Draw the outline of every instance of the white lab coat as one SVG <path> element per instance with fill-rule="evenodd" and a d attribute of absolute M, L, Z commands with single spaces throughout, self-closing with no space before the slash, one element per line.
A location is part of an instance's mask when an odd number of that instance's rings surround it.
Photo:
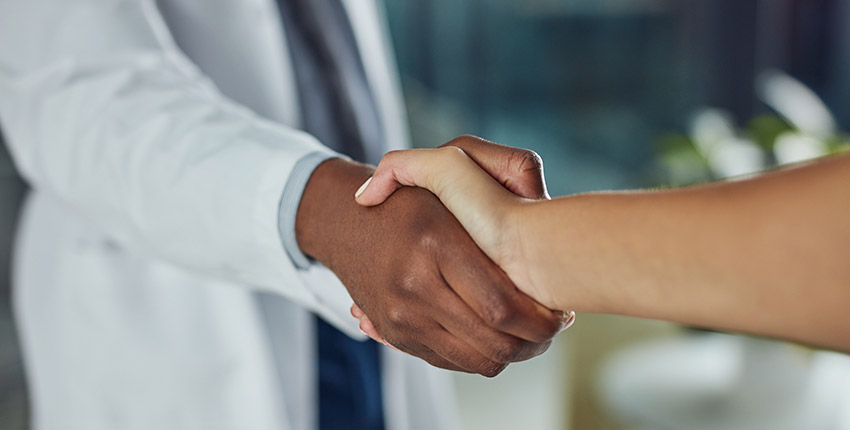
<path fill-rule="evenodd" d="M 14 302 L 28 373 L 35 429 L 121 430 L 126 429 L 309 429 L 315 425 L 315 354 L 309 310 L 354 336 L 361 336 L 347 310 L 351 300 L 338 280 L 323 267 L 298 272 L 284 251 L 277 230 L 278 205 L 288 176 L 298 158 L 324 148 L 312 137 L 296 130 L 299 120 L 297 93 L 276 3 L 269 0 L 0 0 L 0 124 L 18 169 L 32 188 L 17 240 L 14 268 Z M 385 417 L 390 429 L 437 429 L 454 427 L 447 375 L 401 353 L 383 351 Z M 378 0 L 345 0 L 390 142 L 403 146 L 407 139 L 397 79 Z M 258 305 L 261 290 L 272 313 L 264 316 Z"/>

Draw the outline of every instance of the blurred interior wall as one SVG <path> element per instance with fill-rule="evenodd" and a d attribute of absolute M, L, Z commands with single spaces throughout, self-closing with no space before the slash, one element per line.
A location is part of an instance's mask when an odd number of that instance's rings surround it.
<path fill-rule="evenodd" d="M 850 14 L 850 0 L 704 0 L 677 3 L 681 37 L 679 47 L 689 81 L 688 88 L 696 98 L 692 101 L 697 105 L 719 107 L 729 111 L 742 121 L 767 112 L 767 108 L 757 100 L 754 84 L 759 74 L 767 69 L 780 69 L 812 88 L 826 103 L 844 128 L 850 127 L 850 102 L 847 98 L 850 66 L 850 33 L 846 24 Z"/>
<path fill-rule="evenodd" d="M 676 62 L 678 38 L 675 15 L 667 0 L 587 1 L 538 0 L 527 2 L 503 0 L 434 0 L 427 2 L 386 2 L 412 123 L 415 146 L 436 146 L 461 133 L 472 133 L 507 144 L 535 149 L 558 174 L 548 177 L 553 196 L 600 189 L 637 187 L 644 184 L 644 169 L 653 160 L 655 131 L 683 127 L 676 113 L 687 110 L 689 95 Z"/>
<path fill-rule="evenodd" d="M 473 133 L 505 143 L 538 150 L 550 166 L 561 169 L 565 174 L 550 177 L 550 188 L 556 195 L 608 188 L 626 188 L 646 185 L 645 169 L 651 169 L 659 136 L 669 132 L 686 133 L 693 113 L 707 106 L 728 110 L 741 124 L 759 115 L 773 113 L 756 97 L 756 78 L 767 69 L 781 69 L 813 89 L 825 101 L 843 129 L 850 128 L 850 43 L 847 22 L 850 0 L 699 0 L 686 2 L 662 0 L 607 0 L 585 1 L 543 0 L 433 0 L 426 2 L 386 2 L 388 15 L 411 114 L 414 143 L 418 146 L 435 146 L 459 133 Z"/>
<path fill-rule="evenodd" d="M 835 41 L 834 46 L 837 52 L 830 65 L 831 77 L 831 83 L 828 91 L 835 96 L 830 97 L 830 104 L 836 108 L 839 121 L 845 130 L 850 128 L 850 78 L 850 31 L 850 0 L 842 0 L 836 7 L 831 17 L 832 27 L 835 33 Z"/>

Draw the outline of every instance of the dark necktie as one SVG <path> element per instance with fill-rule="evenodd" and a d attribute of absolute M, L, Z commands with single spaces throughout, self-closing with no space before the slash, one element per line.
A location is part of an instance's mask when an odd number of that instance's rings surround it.
<path fill-rule="evenodd" d="M 303 129 L 315 136 L 327 146 L 356 160 L 376 162 L 383 153 L 386 145 L 375 101 L 369 87 L 351 26 L 340 0 L 278 0 L 295 72 L 301 106 Z M 355 341 L 320 319 L 316 318 L 318 340 L 319 430 L 380 430 L 384 428 L 378 345 L 373 341 L 361 342 Z"/>
<path fill-rule="evenodd" d="M 376 163 L 385 152 L 386 144 L 381 120 L 374 97 L 369 85 L 353 31 L 346 12 L 339 0 L 278 0 L 292 56 L 301 107 L 303 129 L 315 136 L 327 146 L 359 161 Z"/>

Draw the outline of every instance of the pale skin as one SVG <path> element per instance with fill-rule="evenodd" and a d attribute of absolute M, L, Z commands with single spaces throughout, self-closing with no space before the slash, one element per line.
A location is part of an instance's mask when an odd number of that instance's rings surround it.
<path fill-rule="evenodd" d="M 547 200 L 526 200 L 506 190 L 461 149 L 446 147 L 437 149 L 391 152 L 383 159 L 369 183 L 355 197 L 364 206 L 378 205 L 402 185 L 430 189 L 456 217 L 484 252 L 502 268 L 519 289 L 551 309 L 614 314 L 671 321 L 684 324 L 767 336 L 850 352 L 850 224 L 844 219 L 850 212 L 850 155 L 836 156 L 748 179 L 661 191 L 594 193 Z M 356 308 L 352 310 L 366 332 L 381 341 L 366 315 Z"/>

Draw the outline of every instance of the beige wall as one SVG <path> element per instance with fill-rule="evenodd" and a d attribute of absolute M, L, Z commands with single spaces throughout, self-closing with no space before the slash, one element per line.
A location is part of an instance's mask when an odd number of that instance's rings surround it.
<path fill-rule="evenodd" d="M 682 333 L 678 326 L 668 323 L 605 315 L 580 315 L 574 327 L 570 329 L 571 342 L 570 361 L 571 366 L 568 375 L 569 385 L 572 391 L 570 397 L 572 414 L 569 420 L 569 429 L 618 430 L 616 424 L 606 416 L 599 402 L 596 386 L 601 368 L 607 358 L 619 350 L 651 338 L 676 336 Z"/>
<path fill-rule="evenodd" d="M 576 324 L 569 330 L 561 334 L 547 353 L 530 361 L 511 365 L 505 372 L 493 380 L 474 375 L 458 374 L 454 376 L 461 421 L 464 430 L 509 430 L 518 429 L 549 430 L 619 430 L 617 426 L 603 411 L 597 396 L 597 384 L 600 368 L 611 355 L 627 347 L 648 339 L 681 335 L 682 331 L 678 326 L 666 323 L 603 315 L 579 315 Z"/>

